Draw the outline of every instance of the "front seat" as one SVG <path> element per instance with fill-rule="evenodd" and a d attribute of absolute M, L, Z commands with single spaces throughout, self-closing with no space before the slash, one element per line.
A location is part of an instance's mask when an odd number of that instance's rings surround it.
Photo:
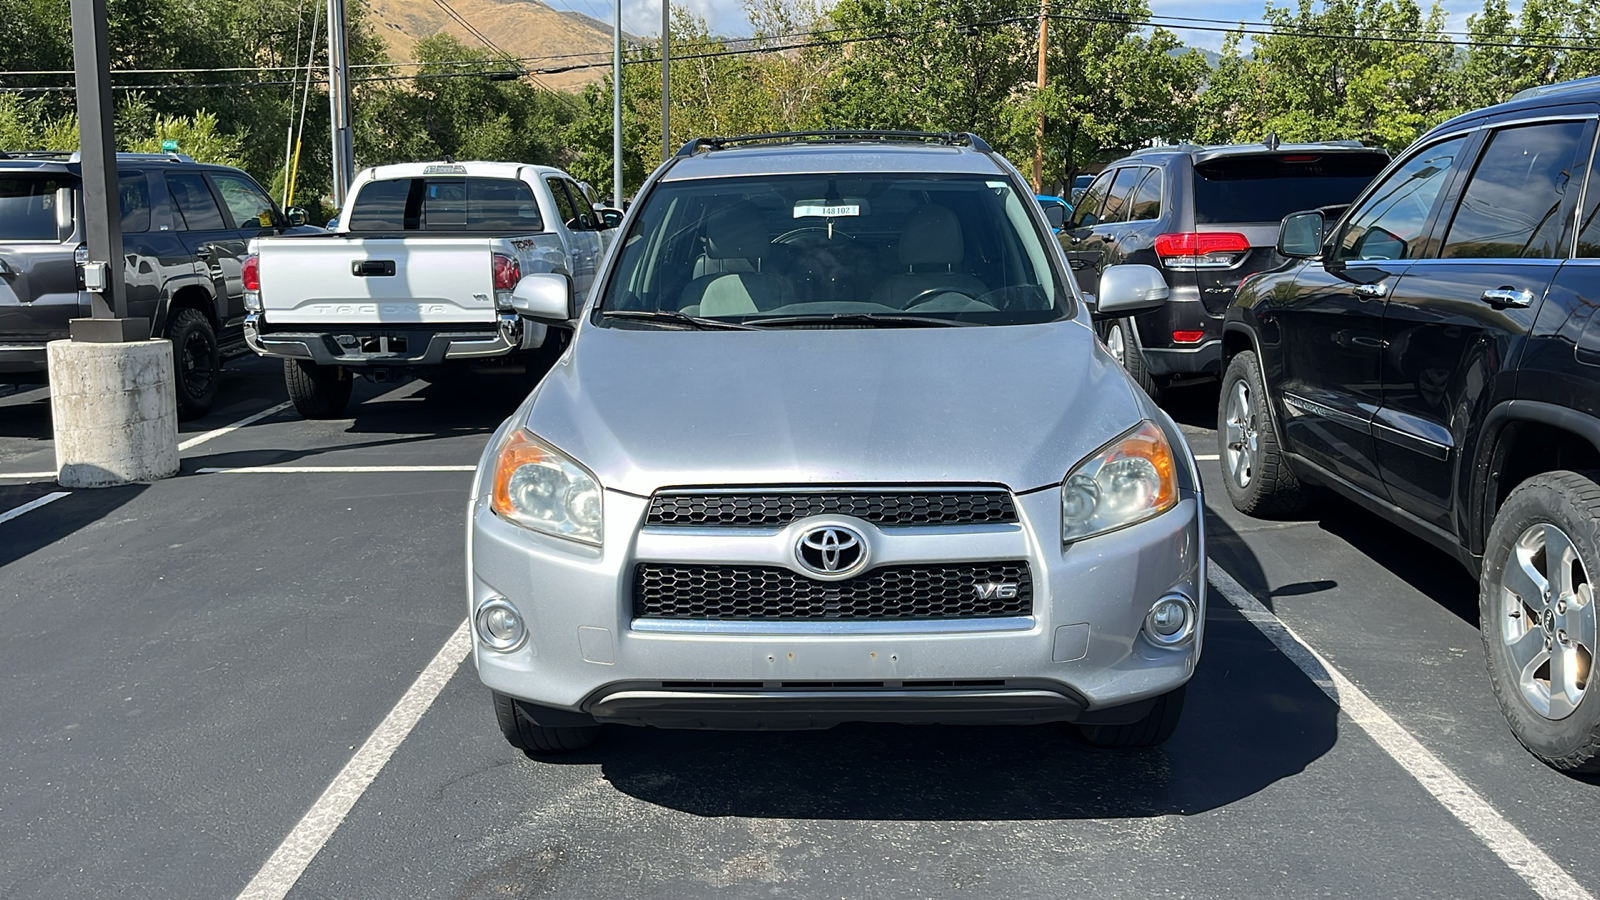
<path fill-rule="evenodd" d="M 901 231 L 898 247 L 899 262 L 905 270 L 886 277 L 876 291 L 874 298 L 880 304 L 901 308 L 918 295 L 936 288 L 958 291 L 974 298 L 986 293 L 989 289 L 979 278 L 954 270 L 964 259 L 964 242 L 958 217 L 949 208 L 935 204 L 925 204 L 913 210 Z"/>
<path fill-rule="evenodd" d="M 688 314 L 713 317 L 751 315 L 792 302 L 792 285 L 783 277 L 764 269 L 780 249 L 771 243 L 765 212 L 753 203 L 742 201 L 717 211 L 707 218 L 705 227 L 706 257 L 696 268 L 715 266 L 717 270 L 694 278 L 681 292 L 679 308 Z"/>

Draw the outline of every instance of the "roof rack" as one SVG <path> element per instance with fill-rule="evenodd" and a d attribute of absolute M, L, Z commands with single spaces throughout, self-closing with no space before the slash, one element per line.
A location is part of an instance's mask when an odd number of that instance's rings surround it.
<path fill-rule="evenodd" d="M 11 151 L 0 151 L 0 159 L 67 159 L 76 151 L 54 150 L 15 150 Z"/>
<path fill-rule="evenodd" d="M 717 137 L 704 137 L 693 139 L 682 147 L 676 155 L 680 157 L 691 156 L 702 149 L 719 150 L 737 144 L 748 144 L 765 142 L 778 143 L 841 143 L 871 141 L 935 142 L 953 146 L 969 146 L 982 152 L 992 152 L 992 148 L 981 138 L 971 132 L 929 132 L 898 130 L 870 130 L 833 130 L 797 131 Z"/>
<path fill-rule="evenodd" d="M 1530 88 L 1526 89 L 1515 94 L 1510 100 L 1514 101 L 1542 97 L 1591 88 L 1600 89 L 1600 76 L 1595 76 Z"/>

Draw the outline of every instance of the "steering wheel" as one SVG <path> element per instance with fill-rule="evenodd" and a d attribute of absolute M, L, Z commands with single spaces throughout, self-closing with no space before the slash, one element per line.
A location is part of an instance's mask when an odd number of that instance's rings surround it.
<path fill-rule="evenodd" d="M 834 227 L 830 232 L 828 226 L 818 225 L 807 225 L 786 232 L 772 239 L 773 244 L 791 244 L 815 235 L 821 235 L 825 241 L 835 238 L 841 238 L 849 240 L 856 240 L 855 236 Z"/>

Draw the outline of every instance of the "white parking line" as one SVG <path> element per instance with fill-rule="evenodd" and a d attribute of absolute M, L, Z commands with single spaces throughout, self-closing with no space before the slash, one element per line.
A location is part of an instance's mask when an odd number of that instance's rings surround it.
<path fill-rule="evenodd" d="M 59 491 L 48 494 L 0 514 L 0 524 L 7 522 L 31 511 L 67 496 L 71 492 Z M 50 473 L 50 477 L 54 477 L 54 473 Z"/>
<path fill-rule="evenodd" d="M 468 623 L 464 620 L 395 706 L 391 710 L 242 891 L 238 900 L 281 900 L 285 897 L 432 703 L 466 657 L 469 648 Z"/>
<path fill-rule="evenodd" d="M 1209 563 L 1208 582 L 1288 657 L 1376 743 L 1474 835 L 1545 900 L 1594 900 L 1593 896 L 1555 862 L 1348 679 L 1305 642 L 1214 561 Z"/>
<path fill-rule="evenodd" d="M 1194 459 L 1198 461 L 1216 461 L 1220 459 L 1219 454 L 1194 454 Z"/>
<path fill-rule="evenodd" d="M 32 472 L 0 473 L 0 480 L 21 480 L 30 481 L 53 480 L 57 477 L 58 473 L 52 469 L 48 471 Z"/>
<path fill-rule="evenodd" d="M 341 474 L 364 473 L 467 472 L 476 471 L 476 465 L 401 465 L 379 466 L 290 466 L 270 465 L 266 466 L 223 467 L 207 467 L 196 469 L 197 474 L 316 474 L 337 473 Z"/>
<path fill-rule="evenodd" d="M 293 405 L 288 400 L 219 428 L 202 434 L 179 443 L 178 450 L 184 451 L 247 426 L 288 408 Z"/>

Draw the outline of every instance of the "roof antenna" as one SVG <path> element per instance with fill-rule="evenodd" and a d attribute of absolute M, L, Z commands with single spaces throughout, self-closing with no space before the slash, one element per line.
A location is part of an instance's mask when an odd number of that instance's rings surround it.
<path fill-rule="evenodd" d="M 1273 151 L 1277 150 L 1280 145 L 1280 140 L 1275 131 L 1269 133 L 1264 142 L 1267 149 Z"/>

